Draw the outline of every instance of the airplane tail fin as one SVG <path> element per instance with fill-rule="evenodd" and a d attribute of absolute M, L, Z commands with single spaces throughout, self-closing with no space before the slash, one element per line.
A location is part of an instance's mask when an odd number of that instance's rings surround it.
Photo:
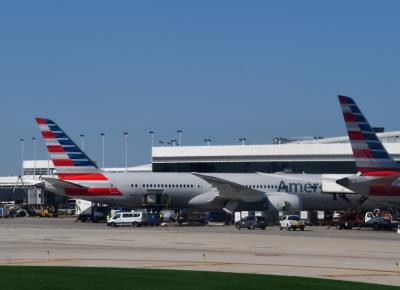
<path fill-rule="evenodd" d="M 103 175 L 98 167 L 73 141 L 55 122 L 49 119 L 40 118 L 36 118 L 36 121 L 39 127 L 54 166 L 59 179 L 71 181 L 100 180 L 107 180 L 107 178 Z"/>
<path fill-rule="evenodd" d="M 400 164 L 396 163 L 386 150 L 370 125 L 352 98 L 339 95 L 339 100 L 342 109 L 345 122 L 357 169 L 360 172 L 364 175 L 384 176 L 400 172 Z"/>

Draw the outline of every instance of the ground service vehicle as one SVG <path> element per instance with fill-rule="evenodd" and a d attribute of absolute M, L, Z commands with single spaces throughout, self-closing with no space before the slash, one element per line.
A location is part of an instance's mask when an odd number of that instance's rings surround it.
<path fill-rule="evenodd" d="M 398 221 L 393 220 L 391 215 L 390 214 L 386 215 L 375 215 L 375 214 L 371 212 L 367 212 L 365 215 L 365 222 L 364 227 L 371 227 L 376 230 L 383 229 L 388 230 L 392 230 L 397 227 L 398 223 Z"/>
<path fill-rule="evenodd" d="M 118 213 L 112 217 L 111 217 L 107 223 L 108 226 L 112 226 L 113 227 L 126 225 L 136 227 L 140 226 L 147 225 L 147 216 L 145 212 L 122 212 Z"/>
<path fill-rule="evenodd" d="M 208 223 L 207 216 L 205 212 L 200 210 L 184 209 L 185 210 L 180 210 L 177 216 L 177 220 L 178 225 L 205 225 Z"/>
<path fill-rule="evenodd" d="M 292 229 L 294 230 L 299 229 L 303 231 L 305 227 L 305 223 L 300 218 L 300 216 L 296 215 L 286 215 L 283 220 L 280 221 L 280 229 L 281 231 L 284 227 L 285 228 L 289 231 Z"/>
<path fill-rule="evenodd" d="M 152 226 L 159 226 L 161 224 L 160 219 L 160 218 L 159 214 L 155 213 L 151 213 L 147 215 L 147 225 Z"/>
<path fill-rule="evenodd" d="M 257 216 L 248 216 L 244 218 L 235 223 L 235 225 L 237 229 L 246 228 L 254 230 L 255 228 L 259 228 L 263 230 L 267 227 L 267 223 L 265 217 Z"/>
<path fill-rule="evenodd" d="M 133 221 L 132 226 L 135 227 L 148 225 L 148 222 L 147 213 L 143 211 L 144 212 L 140 211 L 141 212 L 134 212 L 133 215 Z"/>
<path fill-rule="evenodd" d="M 364 220 L 357 209 L 354 206 L 345 211 L 339 213 L 339 217 L 333 220 L 333 224 L 336 228 L 340 230 L 344 230 L 345 229 L 350 230 L 355 227 L 359 228 L 364 224 Z"/>
<path fill-rule="evenodd" d="M 115 226 L 129 225 L 129 226 L 133 225 L 134 219 L 133 217 L 134 213 L 132 212 L 120 212 L 110 218 L 107 223 L 108 226 L 117 227 Z"/>
<path fill-rule="evenodd" d="M 85 210 L 78 216 L 76 221 L 87 222 L 106 222 L 107 220 L 107 216 L 110 212 L 110 208 L 107 206 L 100 206 L 98 207 L 92 207 L 88 208 Z"/>
<path fill-rule="evenodd" d="M 24 210 L 18 209 L 16 210 L 11 210 L 9 214 L 11 218 L 12 217 L 24 217 L 28 216 L 28 213 Z"/>

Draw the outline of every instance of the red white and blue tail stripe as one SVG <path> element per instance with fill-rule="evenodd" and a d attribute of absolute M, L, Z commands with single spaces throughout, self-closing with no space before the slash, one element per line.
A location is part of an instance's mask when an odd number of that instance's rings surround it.
<path fill-rule="evenodd" d="M 59 179 L 84 186 L 81 188 L 64 188 L 66 194 L 74 196 L 96 196 L 121 195 L 118 189 L 113 187 L 108 179 L 97 166 L 73 141 L 55 122 L 49 119 L 39 118 L 35 118 L 40 130 L 55 168 L 55 172 Z"/>
<path fill-rule="evenodd" d="M 344 118 L 353 152 L 357 170 L 364 175 L 381 176 L 400 173 L 400 164 L 396 163 L 388 153 L 364 116 L 352 98 L 344 96 L 339 96 L 339 100 L 343 113 Z"/>

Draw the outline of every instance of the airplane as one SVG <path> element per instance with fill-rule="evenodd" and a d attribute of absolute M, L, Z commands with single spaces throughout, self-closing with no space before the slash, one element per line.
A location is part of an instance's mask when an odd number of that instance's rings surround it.
<path fill-rule="evenodd" d="M 269 210 L 295 212 L 302 210 L 337 210 L 349 208 L 349 204 L 357 200 L 360 196 L 334 183 L 338 178 L 327 178 L 323 175 L 248 173 L 220 173 L 210 174 L 188 173 L 140 172 L 129 172 L 117 173 L 103 172 L 74 142 L 53 120 L 42 118 L 35 118 L 56 170 L 56 177 L 42 177 L 46 190 L 57 194 L 61 194 L 74 198 L 87 200 L 116 207 L 137 208 L 152 202 L 156 204 L 167 204 L 171 209 L 194 208 L 209 210 L 223 210 L 229 213 L 241 210 Z M 328 194 L 322 192 L 323 180 L 333 185 L 338 189 Z M 369 202 L 367 208 L 377 208 L 378 204 Z"/>
<path fill-rule="evenodd" d="M 342 110 L 358 173 L 354 175 L 342 178 L 336 181 L 339 185 L 361 194 L 371 199 L 379 200 L 394 206 L 400 206 L 400 185 L 399 181 L 400 173 L 400 164 L 395 161 L 389 154 L 362 113 L 353 99 L 346 96 L 339 95 L 339 100 Z"/>

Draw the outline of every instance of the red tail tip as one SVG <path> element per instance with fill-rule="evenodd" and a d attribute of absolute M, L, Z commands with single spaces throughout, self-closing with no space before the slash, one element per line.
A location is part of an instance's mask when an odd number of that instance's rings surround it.
<path fill-rule="evenodd" d="M 37 124 L 41 125 L 42 124 L 46 124 L 45 119 L 43 118 L 36 117 L 35 119 L 37 123 Z"/>

